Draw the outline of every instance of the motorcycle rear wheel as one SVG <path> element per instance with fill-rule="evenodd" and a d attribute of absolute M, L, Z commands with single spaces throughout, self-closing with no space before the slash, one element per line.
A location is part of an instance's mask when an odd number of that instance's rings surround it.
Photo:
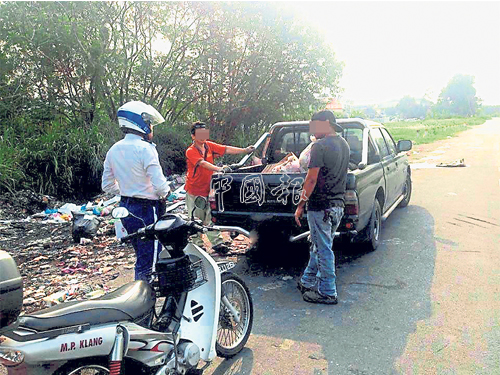
<path fill-rule="evenodd" d="M 110 371 L 106 365 L 104 360 L 101 361 L 97 359 L 93 361 L 74 361 L 67 364 L 60 369 L 55 373 L 58 375 L 109 375 Z"/>
<path fill-rule="evenodd" d="M 226 272 L 221 275 L 222 288 L 221 293 L 221 297 L 226 296 L 232 305 L 240 315 L 240 321 L 238 324 L 226 306 L 221 301 L 217 333 L 216 348 L 216 352 L 219 357 L 228 358 L 232 357 L 241 351 L 247 342 L 250 335 L 253 322 L 253 304 L 249 290 L 241 278 L 230 272 Z"/>

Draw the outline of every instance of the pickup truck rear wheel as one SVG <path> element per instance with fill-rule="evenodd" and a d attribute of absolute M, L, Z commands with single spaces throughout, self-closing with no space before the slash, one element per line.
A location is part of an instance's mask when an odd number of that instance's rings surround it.
<path fill-rule="evenodd" d="M 381 214 L 381 209 L 379 200 L 375 198 L 372 214 L 369 222 L 367 226 L 361 233 L 361 242 L 365 244 L 370 251 L 376 250 L 379 244 L 380 240 L 380 235 L 382 223 Z"/>
<path fill-rule="evenodd" d="M 403 189 L 404 199 L 399 203 L 398 207 L 401 208 L 408 206 L 409 203 L 411 198 L 412 189 L 412 185 L 411 176 L 409 172 L 408 171 L 407 175 Z"/>

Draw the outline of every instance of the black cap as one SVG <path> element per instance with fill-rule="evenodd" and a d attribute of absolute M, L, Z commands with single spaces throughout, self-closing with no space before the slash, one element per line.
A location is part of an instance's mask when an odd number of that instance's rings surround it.
<path fill-rule="evenodd" d="M 343 128 L 336 122 L 336 120 L 335 116 L 333 112 L 329 110 L 323 110 L 316 113 L 312 116 L 311 121 L 329 121 L 330 125 L 333 127 L 336 132 L 342 132 Z"/>
<path fill-rule="evenodd" d="M 197 122 L 193 123 L 190 130 L 192 135 L 195 135 L 196 129 L 204 129 L 206 128 L 206 124 L 202 122 Z"/>

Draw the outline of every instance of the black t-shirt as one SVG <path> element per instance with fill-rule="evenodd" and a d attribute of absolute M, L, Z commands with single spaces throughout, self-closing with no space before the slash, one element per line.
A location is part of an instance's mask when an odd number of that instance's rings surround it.
<path fill-rule="evenodd" d="M 312 146 L 309 165 L 309 168 L 320 168 L 316 185 L 308 201 L 308 209 L 312 211 L 320 211 L 335 206 L 340 207 L 344 207 L 344 196 L 346 188 L 346 181 L 350 152 L 348 143 L 341 136 L 328 136 L 319 140 Z"/>

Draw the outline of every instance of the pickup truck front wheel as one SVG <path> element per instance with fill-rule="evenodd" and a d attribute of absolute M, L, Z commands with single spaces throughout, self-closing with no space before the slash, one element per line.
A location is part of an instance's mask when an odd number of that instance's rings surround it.
<path fill-rule="evenodd" d="M 380 240 L 380 235 L 382 223 L 381 213 L 381 209 L 380 204 L 378 199 L 375 199 L 372 214 L 369 222 L 365 229 L 360 233 L 360 237 L 361 242 L 367 246 L 370 251 L 376 250 L 379 244 Z"/>

